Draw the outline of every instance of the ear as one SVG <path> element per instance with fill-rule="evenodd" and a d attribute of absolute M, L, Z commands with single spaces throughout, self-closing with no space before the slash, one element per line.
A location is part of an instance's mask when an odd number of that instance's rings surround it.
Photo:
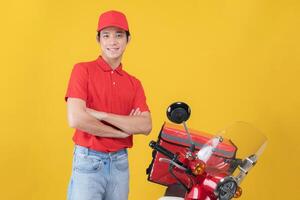
<path fill-rule="evenodd" d="M 127 44 L 131 41 L 131 36 L 129 34 Z"/>
<path fill-rule="evenodd" d="M 101 44 L 100 43 L 100 36 L 99 38 L 98 34 L 96 34 L 96 39 L 97 43 Z"/>

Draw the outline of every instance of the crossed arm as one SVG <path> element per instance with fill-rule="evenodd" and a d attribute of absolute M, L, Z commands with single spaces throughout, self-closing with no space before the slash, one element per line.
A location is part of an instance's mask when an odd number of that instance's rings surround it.
<path fill-rule="evenodd" d="M 91 109 L 87 108 L 85 101 L 77 98 L 68 98 L 67 105 L 68 120 L 70 127 L 82 130 L 91 134 L 102 137 L 124 138 L 134 134 L 143 134 L 148 135 L 152 128 L 151 116 L 149 112 L 141 112 L 138 108 L 131 111 L 130 115 L 120 115 L 98 111 Z M 118 129 L 112 127 L 101 122 L 104 121 L 118 128 Z"/>

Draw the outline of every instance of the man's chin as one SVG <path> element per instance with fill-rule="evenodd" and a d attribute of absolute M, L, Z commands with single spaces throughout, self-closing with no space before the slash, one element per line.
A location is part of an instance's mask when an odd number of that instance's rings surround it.
<path fill-rule="evenodd" d="M 106 57 L 109 59 L 117 59 L 121 57 L 121 55 L 117 54 L 106 54 Z"/>

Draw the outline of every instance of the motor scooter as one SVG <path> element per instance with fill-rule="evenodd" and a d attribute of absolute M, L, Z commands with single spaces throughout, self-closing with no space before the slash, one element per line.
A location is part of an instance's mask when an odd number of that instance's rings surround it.
<path fill-rule="evenodd" d="M 228 200 L 242 196 L 241 184 L 249 172 L 255 165 L 266 146 L 267 140 L 263 134 L 250 124 L 243 122 L 237 122 L 214 134 L 211 134 L 196 130 L 189 129 L 186 122 L 189 118 L 191 114 L 191 109 L 185 102 L 175 102 L 167 108 L 167 117 L 172 123 L 164 123 L 161 130 L 157 141 L 151 141 L 149 145 L 153 150 L 152 155 L 153 159 L 147 170 L 148 180 L 167 187 L 164 197 L 162 197 L 158 200 Z M 182 124 L 183 126 L 175 125 Z"/>

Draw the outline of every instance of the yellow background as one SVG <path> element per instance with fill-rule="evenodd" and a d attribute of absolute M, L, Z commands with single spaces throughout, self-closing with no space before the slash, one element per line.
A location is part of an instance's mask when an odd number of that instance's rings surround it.
<path fill-rule="evenodd" d="M 153 131 L 149 137 L 136 136 L 134 148 L 130 150 L 130 171 L 131 175 L 130 200 L 153 200 L 161 196 L 165 188 L 147 181 L 145 170 L 151 160 L 151 151 L 148 145 L 149 141 L 156 138 L 162 123 L 166 120 L 165 109 L 171 102 L 179 100 L 187 102 L 192 107 L 192 117 L 188 123 L 190 127 L 208 132 L 214 132 L 236 120 L 248 121 L 265 133 L 269 139 L 269 144 L 260 161 L 243 184 L 244 192 L 241 200 L 264 200 L 299 199 L 300 105 L 299 77 L 300 73 L 299 39 L 300 5 L 299 1 L 254 0 L 166 1 L 102 1 L 98 0 L 80 1 L 63 0 L 59 1 L 42 0 L 12 1 L 1 1 L 0 16 L 1 35 L 0 40 L 1 69 L 0 78 L 1 102 L 0 107 L 1 136 L 0 145 L 0 199 L 7 200 L 23 199 L 40 200 L 64 199 L 70 174 L 73 146 L 71 139 L 73 130 L 67 126 L 64 96 L 71 69 L 76 62 L 93 60 L 99 55 L 99 49 L 95 40 L 97 20 L 100 13 L 109 9 L 116 9 L 125 12 L 129 21 L 132 37 L 123 61 L 126 70 L 142 80 L 153 116 Z"/>

